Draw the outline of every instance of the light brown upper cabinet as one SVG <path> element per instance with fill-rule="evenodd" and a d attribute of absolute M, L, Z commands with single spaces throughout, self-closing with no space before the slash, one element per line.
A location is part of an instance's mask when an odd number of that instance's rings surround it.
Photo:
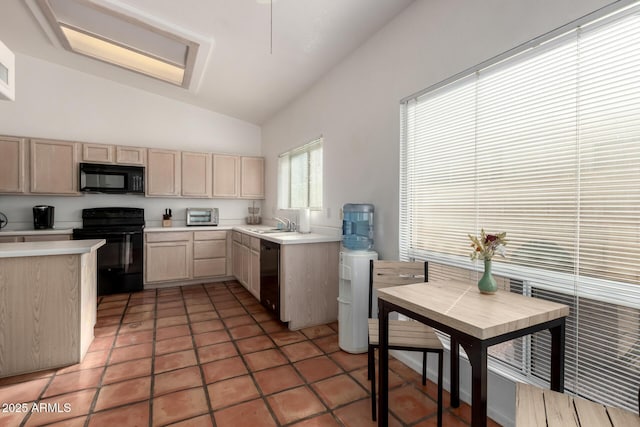
<path fill-rule="evenodd" d="M 213 197 L 228 198 L 235 198 L 239 197 L 240 171 L 240 156 L 213 154 Z"/>
<path fill-rule="evenodd" d="M 146 185 L 146 196 L 181 196 L 181 152 L 177 151 L 157 149 L 148 149 L 147 158 L 148 165 L 146 171 L 147 178 Z"/>
<path fill-rule="evenodd" d="M 182 196 L 188 197 L 207 198 L 212 197 L 212 157 L 210 153 L 182 152 L 182 163 L 181 167 L 182 173 Z"/>
<path fill-rule="evenodd" d="M 264 158 L 260 157 L 241 157 L 241 191 L 240 198 L 260 199 L 264 199 Z"/>
<path fill-rule="evenodd" d="M 131 165 L 146 166 L 146 157 L 147 149 L 139 147 L 116 146 L 116 163 L 120 164 Z"/>
<path fill-rule="evenodd" d="M 22 138 L 6 137 L 0 135 L 0 193 L 23 193 L 26 189 L 25 183 L 26 175 L 26 140 Z"/>
<path fill-rule="evenodd" d="M 103 163 L 108 164 L 112 163 L 128 165 L 135 165 L 144 166 L 146 163 L 146 149 L 138 147 L 118 146 L 103 144 L 96 144 L 84 143 L 82 146 L 82 162 Z"/>
<path fill-rule="evenodd" d="M 30 142 L 30 193 L 70 195 L 78 195 L 78 171 L 77 173 L 79 143 L 60 141 L 52 141 L 33 139 Z"/>

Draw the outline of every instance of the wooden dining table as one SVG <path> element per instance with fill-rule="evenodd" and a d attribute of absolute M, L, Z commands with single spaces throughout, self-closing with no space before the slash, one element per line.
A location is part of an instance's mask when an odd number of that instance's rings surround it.
<path fill-rule="evenodd" d="M 551 351 L 550 388 L 555 391 L 564 392 L 565 321 L 570 312 L 567 305 L 500 290 L 493 294 L 481 294 L 476 285 L 452 281 L 434 282 L 424 282 L 378 290 L 378 314 L 380 329 L 380 345 L 379 364 L 380 386 L 378 426 L 388 426 L 388 321 L 390 312 L 396 312 L 430 326 L 450 336 L 450 359 L 451 373 L 450 400 L 452 408 L 460 405 L 459 374 L 459 345 L 465 350 L 471 366 L 471 423 L 472 427 L 485 427 L 487 423 L 487 407 L 488 347 L 543 330 L 551 331 Z"/>

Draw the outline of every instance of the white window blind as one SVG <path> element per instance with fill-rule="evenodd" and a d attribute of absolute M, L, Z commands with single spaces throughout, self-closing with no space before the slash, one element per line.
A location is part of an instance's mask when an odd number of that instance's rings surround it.
<path fill-rule="evenodd" d="M 478 280 L 464 268 L 478 271 L 482 267 L 469 261 L 469 235 L 481 231 L 507 231 L 507 258 L 494 261 L 494 271 L 505 278 L 502 285 L 510 291 L 570 304 L 567 334 L 565 385 L 568 390 L 595 400 L 636 411 L 640 382 L 640 138 L 640 6 L 634 5 L 614 14 L 595 17 L 527 49 L 402 102 L 400 258 L 423 258 L 456 267 L 430 269 L 430 274 Z M 492 354 L 503 368 L 534 379 L 548 379 L 549 333 L 541 333 L 493 349 Z"/>
<path fill-rule="evenodd" d="M 285 153 L 279 156 L 278 175 L 278 207 L 282 209 L 295 209 L 305 207 L 316 209 L 322 209 L 322 164 L 322 137 L 298 148 Z"/>

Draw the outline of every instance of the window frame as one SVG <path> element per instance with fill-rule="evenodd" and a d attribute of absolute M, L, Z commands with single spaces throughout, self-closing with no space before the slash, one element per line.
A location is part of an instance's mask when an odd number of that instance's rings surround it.
<path fill-rule="evenodd" d="M 277 197 L 279 209 L 292 210 L 303 208 L 308 208 L 313 211 L 319 211 L 323 209 L 324 195 L 323 180 L 324 182 L 324 140 L 322 135 L 307 143 L 283 153 L 278 156 L 278 193 Z M 305 206 L 292 206 L 292 189 L 293 183 L 291 161 L 293 157 L 303 155 L 307 155 L 305 165 L 307 176 L 302 184 L 306 186 L 306 202 Z M 312 168 L 311 153 L 316 150 L 320 150 L 320 183 L 319 206 L 311 206 L 312 198 Z"/>

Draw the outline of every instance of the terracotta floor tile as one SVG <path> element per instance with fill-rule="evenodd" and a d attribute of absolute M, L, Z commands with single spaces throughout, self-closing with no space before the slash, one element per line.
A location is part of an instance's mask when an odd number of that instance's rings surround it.
<path fill-rule="evenodd" d="M 98 387 L 104 368 L 96 368 L 94 369 L 88 369 L 61 375 L 56 375 L 42 397 L 49 397 L 81 390 L 89 388 L 93 388 Z"/>
<path fill-rule="evenodd" d="M 183 308 L 184 304 L 182 300 L 176 300 L 178 301 L 162 302 L 158 302 L 157 305 L 157 311 L 169 309 L 174 308 Z"/>
<path fill-rule="evenodd" d="M 227 328 L 235 328 L 236 326 L 251 325 L 256 323 L 251 316 L 247 315 L 241 315 L 243 316 L 228 317 L 223 319 L 224 323 Z"/>
<path fill-rule="evenodd" d="M 201 304 L 191 305 L 187 306 L 187 311 L 189 314 L 193 314 L 203 312 L 208 312 L 214 310 L 214 308 L 212 304 L 206 303 L 208 304 Z"/>
<path fill-rule="evenodd" d="M 208 413 L 209 409 L 203 387 L 196 388 L 180 391 L 168 394 L 155 398 L 153 404 L 153 425 L 165 425 L 177 421 L 188 419 L 195 416 Z"/>
<path fill-rule="evenodd" d="M 127 310 L 127 313 L 152 312 L 155 308 L 155 303 L 151 303 L 147 304 L 143 304 L 130 306 Z"/>
<path fill-rule="evenodd" d="M 326 410 L 324 406 L 306 386 L 289 390 L 267 397 L 267 401 L 273 410 L 278 420 L 281 424 L 286 424 L 291 423 Z"/>
<path fill-rule="evenodd" d="M 155 356 L 171 353 L 177 352 L 178 351 L 191 349 L 193 348 L 192 335 L 187 335 L 185 336 L 181 336 L 161 341 L 157 341 L 155 344 Z"/>
<path fill-rule="evenodd" d="M 254 377 L 264 395 L 268 395 L 304 384 L 302 379 L 295 370 L 294 368 L 289 365 L 285 365 L 276 368 L 268 369 L 254 373 Z"/>
<path fill-rule="evenodd" d="M 340 427 L 340 425 L 331 414 L 323 414 L 298 423 L 292 425 L 292 427 Z"/>
<path fill-rule="evenodd" d="M 214 311 L 210 311 L 212 312 L 207 312 L 197 313 L 189 315 L 189 318 L 192 323 L 197 322 L 199 322 L 207 320 L 212 320 L 219 319 L 219 314 Z"/>
<path fill-rule="evenodd" d="M 154 366 L 154 371 L 156 374 L 190 366 L 196 365 L 197 363 L 195 352 L 192 348 L 191 350 L 187 350 L 163 355 L 155 357 Z"/>
<path fill-rule="evenodd" d="M 178 325 L 162 328 L 156 329 L 156 341 L 160 341 L 176 337 L 182 336 L 186 336 L 191 334 L 191 332 L 188 325 Z"/>
<path fill-rule="evenodd" d="M 368 379 L 368 368 L 364 367 L 349 373 L 361 386 L 367 390 L 370 390 L 371 383 Z M 389 385 L 389 389 L 397 387 L 405 383 L 405 380 L 394 372 L 389 369 L 388 377 Z M 376 371 L 379 379 L 379 373 L 376 365 Z M 376 383 L 379 384 L 379 381 Z"/>
<path fill-rule="evenodd" d="M 247 364 L 252 371 L 257 371 L 282 365 L 287 363 L 287 360 L 278 349 L 269 349 L 263 351 L 247 354 L 243 356 L 247 363 Z"/>
<path fill-rule="evenodd" d="M 468 404 L 464 402 L 460 402 L 460 406 L 457 408 L 451 408 L 449 409 L 452 414 L 454 414 L 468 423 L 472 422 L 471 421 L 471 406 Z"/>
<path fill-rule="evenodd" d="M 27 415 L 27 413 L 21 412 L 0 412 L 0 426 L 5 427 L 9 427 L 22 426 L 21 422 Z"/>
<path fill-rule="evenodd" d="M 251 324 L 247 325 L 238 326 L 229 330 L 230 334 L 236 340 L 264 334 L 263 330 L 256 324 Z"/>
<path fill-rule="evenodd" d="M 88 417 L 89 416 L 80 416 L 82 417 L 78 417 L 70 419 L 66 419 L 62 421 L 51 424 L 48 424 L 47 427 L 84 427 L 85 424 Z M 2 425 L 1 421 L 0 425 Z"/>
<path fill-rule="evenodd" d="M 271 339 L 266 335 L 261 335 L 253 337 L 237 341 L 236 341 L 239 351 L 243 354 L 253 353 L 254 352 L 276 347 Z"/>
<path fill-rule="evenodd" d="M 348 353 L 343 351 L 339 351 L 331 354 L 330 357 L 337 363 L 346 371 L 350 371 L 368 365 L 367 353 L 355 354 Z"/>
<path fill-rule="evenodd" d="M 442 425 L 446 427 L 469 427 L 469 424 L 465 422 L 461 419 L 451 413 L 444 411 Z M 414 425 L 416 427 L 437 427 L 437 415 L 434 414 L 433 416 L 421 422 Z M 491 420 L 488 419 L 487 427 L 491 426 Z"/>
<path fill-rule="evenodd" d="M 217 427 L 276 427 L 276 424 L 267 407 L 262 398 L 244 403 L 214 412 L 214 416 Z"/>
<path fill-rule="evenodd" d="M 65 394 L 41 400 L 39 404 L 47 404 L 48 406 L 55 405 L 59 408 L 57 411 L 45 412 L 32 412 L 25 425 L 26 426 L 36 426 L 73 418 L 88 414 L 92 402 L 96 393 L 97 389 L 89 389 L 71 393 Z M 69 408 L 68 412 L 64 408 Z"/>
<path fill-rule="evenodd" d="M 345 427 L 376 427 L 378 424 L 371 419 L 371 408 L 369 398 L 361 400 L 335 410 L 334 413 L 339 420 L 343 423 Z M 393 415 L 389 414 L 389 427 L 400 427 L 404 425 L 393 416 Z M 444 425 L 448 427 L 445 423 Z"/>
<path fill-rule="evenodd" d="M 195 342 L 198 347 L 206 346 L 223 342 L 230 341 L 231 339 L 226 331 L 223 330 L 210 332 L 194 335 Z"/>
<path fill-rule="evenodd" d="M 148 330 L 147 331 L 153 330 L 154 326 L 154 319 L 150 319 L 131 323 L 123 324 L 120 329 L 118 333 L 120 335 Z"/>
<path fill-rule="evenodd" d="M 242 308 L 242 304 L 241 303 L 237 301 L 235 297 L 231 296 L 232 297 L 221 301 L 219 299 L 218 301 L 214 300 L 214 303 L 217 310 L 233 308 Z M 232 317 L 230 316 L 225 316 L 228 317 Z"/>
<path fill-rule="evenodd" d="M 149 402 L 142 402 L 137 404 L 109 410 L 98 412 L 91 415 L 88 426 L 91 427 L 112 427 L 116 426 L 139 427 L 149 427 Z"/>
<path fill-rule="evenodd" d="M 118 308 L 114 308 L 98 309 L 96 314 L 97 318 L 99 318 L 111 316 L 119 316 L 123 314 L 125 310 L 124 311 L 124 307 L 120 307 Z"/>
<path fill-rule="evenodd" d="M 216 331 L 224 329 L 224 326 L 221 320 L 206 320 L 206 321 L 194 323 L 191 323 L 191 330 L 194 335 L 203 333 L 207 332 Z"/>
<path fill-rule="evenodd" d="M 144 376 L 147 376 L 151 374 L 151 358 L 144 359 L 140 359 L 131 361 L 109 366 L 107 368 L 103 378 L 103 384 L 108 384 Z"/>
<path fill-rule="evenodd" d="M 42 378 L 29 381 L 0 387 L 0 403 L 22 403 L 35 401 L 40 395 L 50 380 L 50 378 Z"/>
<path fill-rule="evenodd" d="M 98 327 L 117 325 L 121 322 L 122 317 L 118 315 L 116 316 L 115 316 L 111 315 L 113 316 L 108 316 L 97 318 L 95 326 Z"/>
<path fill-rule="evenodd" d="M 128 295 L 124 294 L 116 296 L 123 296 L 125 297 L 118 300 L 116 300 L 102 299 L 100 303 L 98 305 L 99 308 L 107 308 L 124 307 L 127 305 L 128 299 Z M 115 296 L 117 295 L 112 295 Z"/>
<path fill-rule="evenodd" d="M 327 407 L 332 409 L 339 406 L 367 397 L 369 393 L 359 386 L 357 382 L 345 374 L 326 379 L 318 382 L 312 385 L 313 388 L 318 394 Z"/>
<path fill-rule="evenodd" d="M 54 369 L 49 370 L 41 371 L 8 377 L 0 378 L 0 391 L 2 390 L 2 386 L 26 382 L 39 379 L 48 378 L 52 376 L 58 370 Z"/>
<path fill-rule="evenodd" d="M 310 341 L 304 341 L 282 347 L 281 348 L 282 352 L 286 355 L 291 362 L 295 362 L 301 360 L 321 355 L 324 353 Z"/>
<path fill-rule="evenodd" d="M 246 304 L 245 306 L 245 310 L 249 313 L 253 315 L 254 314 L 261 313 L 265 313 L 269 312 L 263 306 L 256 302 L 255 304 Z"/>
<path fill-rule="evenodd" d="M 156 315 L 157 318 L 163 318 L 176 316 L 185 315 L 186 311 L 183 307 L 179 306 L 181 307 L 176 307 L 160 309 L 157 310 Z"/>
<path fill-rule="evenodd" d="M 288 331 L 288 330 L 285 324 L 276 320 L 272 320 L 272 321 L 261 322 L 260 325 L 264 331 L 270 334 L 279 332 L 283 332 Z"/>
<path fill-rule="evenodd" d="M 240 357 L 234 357 L 212 362 L 211 362 L 202 366 L 204 373 L 206 384 L 242 375 L 249 373 L 248 372 Z"/>
<path fill-rule="evenodd" d="M 215 410 L 219 409 L 257 398 L 259 394 L 251 377 L 247 375 L 213 383 L 208 386 L 208 390 L 211 407 Z"/>
<path fill-rule="evenodd" d="M 99 327 L 95 327 L 94 330 L 94 337 L 114 336 L 117 332 L 119 327 L 119 325 L 113 325 L 111 326 Z"/>
<path fill-rule="evenodd" d="M 413 382 L 417 382 L 421 383 L 421 374 L 420 374 L 398 360 L 390 358 L 389 363 L 389 369 L 395 372 L 407 381 Z M 376 365 L 377 363 L 377 356 L 376 358 Z"/>
<path fill-rule="evenodd" d="M 130 346 L 114 348 L 111 353 L 109 360 L 109 365 L 120 363 L 131 360 L 147 358 L 152 356 L 152 343 L 143 343 Z"/>
<path fill-rule="evenodd" d="M 339 345 L 338 335 L 332 335 L 320 338 L 314 339 L 313 342 L 326 353 L 331 353 L 340 350 Z"/>
<path fill-rule="evenodd" d="M 154 312 L 137 312 L 139 313 L 134 313 L 126 314 L 123 319 L 122 322 L 124 324 L 129 324 L 138 322 L 142 322 L 148 320 L 153 320 L 154 316 Z"/>
<path fill-rule="evenodd" d="M 275 343 L 279 346 L 284 346 L 288 344 L 292 344 L 298 342 L 303 341 L 306 339 L 304 335 L 298 331 L 284 331 L 282 332 L 278 332 L 270 334 Z"/>
<path fill-rule="evenodd" d="M 107 336 L 103 337 L 95 337 L 89 347 L 88 352 L 103 351 L 110 349 L 113 345 L 115 340 L 115 336 Z"/>
<path fill-rule="evenodd" d="M 252 315 L 252 316 L 255 320 L 256 321 L 260 323 L 266 321 L 275 320 L 275 316 L 268 312 L 259 312 Z"/>
<path fill-rule="evenodd" d="M 239 355 L 236 349 L 232 342 L 222 342 L 224 343 L 215 344 L 210 346 L 200 347 L 197 348 L 199 358 L 201 365 L 212 361 L 223 359 Z"/>
<path fill-rule="evenodd" d="M 133 403 L 149 399 L 150 395 L 151 377 L 144 377 L 104 386 L 100 389 L 94 410 L 98 411 L 115 407 L 130 403 Z"/>
<path fill-rule="evenodd" d="M 389 391 L 389 409 L 403 422 L 408 424 L 413 423 L 424 417 L 432 415 L 437 412 L 437 403 L 411 385 L 406 386 Z"/>
<path fill-rule="evenodd" d="M 305 379 L 310 383 L 336 375 L 344 372 L 338 365 L 326 356 L 321 356 L 316 358 L 308 359 L 295 363 L 294 365 Z"/>
<path fill-rule="evenodd" d="M 312 339 L 318 338 L 330 335 L 335 334 L 335 331 L 326 325 L 318 325 L 302 329 L 301 331 L 307 338 Z"/>
<path fill-rule="evenodd" d="M 202 386 L 203 384 L 200 368 L 196 366 L 189 367 L 176 370 L 155 375 L 154 384 L 154 396 L 165 394 L 185 389 Z"/>
<path fill-rule="evenodd" d="M 211 416 L 208 414 L 202 415 L 197 417 L 182 421 L 176 423 L 170 424 L 170 427 L 213 427 Z"/>
<path fill-rule="evenodd" d="M 137 344 L 145 343 L 153 341 L 153 331 L 149 330 L 148 331 L 144 331 L 129 333 L 117 336 L 115 344 L 115 347 L 127 346 Z"/>
<path fill-rule="evenodd" d="M 186 315 L 180 315 L 178 316 L 174 316 L 156 319 L 156 327 L 159 328 L 177 325 L 185 324 L 189 323 Z"/>
<path fill-rule="evenodd" d="M 236 308 L 231 308 L 219 309 L 218 312 L 220 316 L 220 317 L 225 318 L 242 315 L 246 315 L 248 313 L 242 307 L 238 307 Z"/>
<path fill-rule="evenodd" d="M 79 364 L 72 365 L 58 370 L 57 373 L 62 374 L 78 371 L 79 370 L 88 369 L 105 366 L 107 362 L 109 351 L 105 350 L 106 351 L 99 351 L 88 353 L 85 356 L 84 360 Z"/>

